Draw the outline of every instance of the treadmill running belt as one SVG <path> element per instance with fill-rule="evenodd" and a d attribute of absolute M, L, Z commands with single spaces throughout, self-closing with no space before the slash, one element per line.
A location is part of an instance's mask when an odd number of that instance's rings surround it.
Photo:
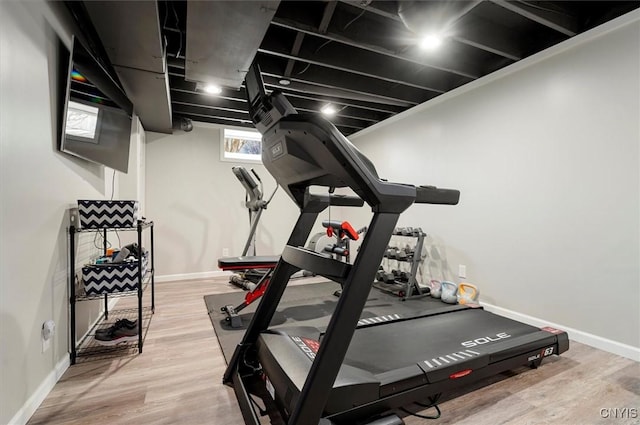
<path fill-rule="evenodd" d="M 481 309 L 469 309 L 452 313 L 391 323 L 359 329 L 355 333 L 344 361 L 345 364 L 363 369 L 375 374 L 379 374 L 421 363 L 427 360 L 457 353 L 469 349 L 479 353 L 485 353 L 492 344 L 512 338 L 540 331 L 540 329 L 493 314 Z"/>

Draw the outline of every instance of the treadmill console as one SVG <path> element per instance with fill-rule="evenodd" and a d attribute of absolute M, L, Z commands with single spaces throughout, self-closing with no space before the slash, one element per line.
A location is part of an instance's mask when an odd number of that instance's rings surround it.
<path fill-rule="evenodd" d="M 295 109 L 284 96 L 281 92 L 275 91 L 267 97 L 258 64 L 254 61 L 246 75 L 245 82 L 246 92 L 249 105 L 249 114 L 257 130 L 263 134 L 274 124 L 282 118 L 297 113 Z"/>

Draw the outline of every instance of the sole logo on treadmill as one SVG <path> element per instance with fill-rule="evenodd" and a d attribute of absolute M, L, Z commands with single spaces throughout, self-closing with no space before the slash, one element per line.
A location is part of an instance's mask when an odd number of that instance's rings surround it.
<path fill-rule="evenodd" d="M 311 359 L 314 360 L 319 349 L 320 343 L 315 340 L 303 337 L 293 336 L 289 336 L 292 340 L 305 355 Z"/>
<path fill-rule="evenodd" d="M 554 347 L 552 346 L 544 349 L 539 353 L 535 355 L 528 358 L 527 361 L 534 361 L 540 359 L 540 358 L 549 356 L 553 354 L 554 352 Z"/>
<path fill-rule="evenodd" d="M 482 337 L 472 340 L 462 342 L 461 345 L 468 348 L 474 347 L 479 345 L 483 345 L 492 342 L 494 342 L 511 337 L 511 335 L 504 333 L 499 333 L 493 336 L 488 336 Z"/>

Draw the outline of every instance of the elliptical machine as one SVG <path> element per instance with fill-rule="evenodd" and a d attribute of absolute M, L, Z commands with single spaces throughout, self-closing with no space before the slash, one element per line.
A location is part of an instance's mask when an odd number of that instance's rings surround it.
<path fill-rule="evenodd" d="M 263 200 L 263 183 L 256 171 L 251 168 L 251 173 L 255 176 L 256 181 L 243 166 L 236 166 L 231 169 L 234 174 L 245 188 L 246 192 L 245 205 L 249 212 L 250 232 L 241 255 L 244 256 L 255 256 L 256 252 L 255 243 L 257 226 L 263 211 L 265 210 L 279 188 L 278 184 L 267 200 Z"/>
<path fill-rule="evenodd" d="M 263 183 L 256 171 L 251 169 L 251 175 L 243 166 L 236 166 L 231 169 L 246 191 L 245 205 L 249 213 L 249 217 L 250 229 L 248 237 L 240 257 L 256 257 L 256 235 L 257 227 L 263 211 L 267 208 L 278 189 L 278 184 L 267 200 L 263 199 Z M 243 268 L 245 269 L 234 267 L 233 270 L 237 273 L 230 277 L 230 283 L 244 290 L 253 291 L 268 271 L 276 265 L 278 259 L 261 259 L 273 264 L 265 264 L 265 267 L 260 267 L 261 260 L 251 265 L 259 267 Z"/>

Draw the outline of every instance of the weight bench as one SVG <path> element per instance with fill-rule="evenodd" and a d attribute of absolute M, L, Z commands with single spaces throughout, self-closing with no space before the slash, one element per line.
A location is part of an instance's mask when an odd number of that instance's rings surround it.
<path fill-rule="evenodd" d="M 248 291 L 243 302 L 237 306 L 227 305 L 220 309 L 226 314 L 226 321 L 230 323 L 231 327 L 237 328 L 242 326 L 242 321 L 238 313 L 264 294 L 268 286 L 271 274 L 280 260 L 280 256 L 241 256 L 239 257 L 226 257 L 218 259 L 218 267 L 224 271 L 242 271 L 243 277 L 237 275 L 231 276 L 231 283 L 237 286 L 247 289 Z"/>
<path fill-rule="evenodd" d="M 240 256 L 238 257 L 226 257 L 218 259 L 218 267 L 225 271 L 247 270 L 256 269 L 270 269 L 275 267 L 281 256 Z"/>

